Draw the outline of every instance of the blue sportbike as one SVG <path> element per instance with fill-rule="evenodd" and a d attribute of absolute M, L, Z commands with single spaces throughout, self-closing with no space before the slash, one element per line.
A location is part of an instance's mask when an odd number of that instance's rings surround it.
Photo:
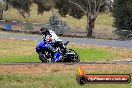
<path fill-rule="evenodd" d="M 48 63 L 52 62 L 50 63 L 61 62 L 79 62 L 80 61 L 80 57 L 79 56 L 74 50 L 66 48 L 66 53 L 63 53 L 61 48 L 58 46 L 59 47 L 55 47 L 53 43 L 49 43 L 47 42 L 43 39 L 41 39 L 38 43 L 36 47 L 36 52 L 38 53 L 39 57 L 40 60 L 44 63 Z M 56 49 L 56 53 L 54 53 L 53 56 L 51 50 L 49 50 L 49 48 L 51 45 Z M 68 40 L 65 44 L 64 42 L 64 46 L 67 46 L 69 42 Z"/>

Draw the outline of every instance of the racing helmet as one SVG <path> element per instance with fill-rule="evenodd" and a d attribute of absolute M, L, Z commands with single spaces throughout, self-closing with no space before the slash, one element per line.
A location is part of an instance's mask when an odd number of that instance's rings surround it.
<path fill-rule="evenodd" d="M 49 28 L 45 26 L 44 26 L 39 30 L 41 31 L 43 35 L 49 34 L 50 32 L 49 33 Z"/>

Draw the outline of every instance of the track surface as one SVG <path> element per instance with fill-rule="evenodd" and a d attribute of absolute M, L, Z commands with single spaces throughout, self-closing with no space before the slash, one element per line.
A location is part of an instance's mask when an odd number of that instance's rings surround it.
<path fill-rule="evenodd" d="M 70 43 L 81 44 L 97 45 L 103 46 L 107 46 L 119 48 L 125 48 L 132 49 L 132 41 L 124 41 L 110 40 L 95 39 L 80 38 L 72 38 L 62 37 L 60 38 L 64 41 L 68 41 L 69 39 Z M 38 41 L 41 37 L 42 36 L 32 35 L 26 35 L 22 34 L 24 35 L 14 34 L 0 34 L 0 38 L 6 38 L 13 39 L 28 40 L 33 40 Z"/>
<path fill-rule="evenodd" d="M 53 63 L 55 64 L 63 64 L 68 65 L 81 64 L 132 64 L 132 59 L 129 59 L 125 60 L 119 60 L 105 61 L 100 61 L 90 62 L 86 62 L 72 63 Z M 11 63 L 0 63 L 0 65 L 28 65 L 37 64 L 35 65 L 40 64 L 52 64 L 52 63 L 48 63 L 34 62 L 13 62 Z"/>

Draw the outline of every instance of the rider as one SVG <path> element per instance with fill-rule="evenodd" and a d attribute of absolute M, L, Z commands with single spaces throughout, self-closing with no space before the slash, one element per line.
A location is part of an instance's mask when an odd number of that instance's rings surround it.
<path fill-rule="evenodd" d="M 59 38 L 55 33 L 54 31 L 50 30 L 49 29 L 47 26 L 45 26 L 40 29 L 40 30 L 43 35 L 44 40 L 48 42 L 48 43 L 52 43 L 56 46 L 61 48 L 63 53 L 66 53 L 66 49 L 63 43 L 62 42 L 61 38 L 60 40 Z M 49 46 L 49 50 L 53 51 L 52 52 L 52 53 L 56 53 L 56 49 L 51 45 Z"/>

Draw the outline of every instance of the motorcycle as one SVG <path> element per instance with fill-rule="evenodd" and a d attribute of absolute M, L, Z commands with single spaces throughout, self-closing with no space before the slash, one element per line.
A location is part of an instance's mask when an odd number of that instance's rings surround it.
<path fill-rule="evenodd" d="M 66 53 L 63 53 L 61 48 L 58 46 L 59 47 L 54 47 L 54 44 L 52 43 L 47 43 L 45 40 L 41 39 L 38 43 L 36 47 L 36 52 L 38 53 L 39 57 L 39 58 L 43 63 L 47 63 L 52 62 L 50 63 L 61 62 L 79 62 L 80 61 L 80 57 L 79 56 L 74 50 L 66 48 Z M 56 52 L 56 54 L 55 52 L 53 56 L 52 53 L 49 49 L 50 45 L 51 45 L 55 48 Z M 65 48 L 68 44 L 69 42 L 69 41 L 68 41 L 64 43 Z"/>

